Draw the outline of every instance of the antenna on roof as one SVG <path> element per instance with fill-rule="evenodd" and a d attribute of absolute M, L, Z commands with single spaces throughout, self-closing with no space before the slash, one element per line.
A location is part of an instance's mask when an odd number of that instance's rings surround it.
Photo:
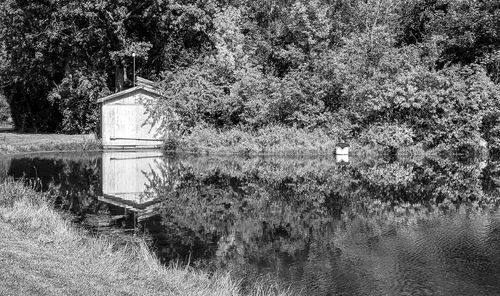
<path fill-rule="evenodd" d="M 136 81 L 135 66 L 135 61 L 136 53 L 134 52 L 132 53 L 133 61 L 133 87 L 135 87 Z"/>

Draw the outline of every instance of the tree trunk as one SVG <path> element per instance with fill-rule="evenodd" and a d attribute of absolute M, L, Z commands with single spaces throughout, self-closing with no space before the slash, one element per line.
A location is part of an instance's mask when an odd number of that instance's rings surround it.
<path fill-rule="evenodd" d="M 122 64 L 118 64 L 116 65 L 115 74 L 115 92 L 118 92 L 123 90 L 124 89 L 125 77 L 125 73 L 124 68 Z"/>

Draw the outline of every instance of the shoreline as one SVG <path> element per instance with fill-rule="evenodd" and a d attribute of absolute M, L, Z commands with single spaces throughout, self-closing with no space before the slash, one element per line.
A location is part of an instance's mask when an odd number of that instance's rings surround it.
<path fill-rule="evenodd" d="M 184 154 L 199 156 L 218 156 L 263 157 L 336 157 L 335 148 L 339 141 L 333 137 L 323 139 L 319 142 L 315 139 L 302 140 L 299 145 L 295 143 L 279 142 L 274 145 L 262 146 L 261 139 L 257 138 L 245 141 L 243 150 L 239 142 L 232 145 L 224 145 L 224 141 L 216 143 L 208 143 L 217 145 L 207 145 L 207 139 L 206 135 L 199 138 L 191 136 L 179 139 L 175 149 L 169 149 L 168 139 L 160 149 L 165 153 Z M 72 135 L 58 134 L 34 134 L 0 133 L 0 156 L 20 156 L 34 153 L 39 154 L 62 152 L 98 152 L 103 151 L 101 141 L 93 134 Z M 389 153 L 390 148 L 382 146 L 362 144 L 354 140 L 349 142 L 350 146 L 349 157 L 383 157 L 387 156 L 404 157 L 421 157 L 481 154 L 487 154 L 491 152 L 480 147 L 473 147 L 472 153 L 456 153 L 442 147 L 426 150 L 418 143 L 398 148 Z"/>
<path fill-rule="evenodd" d="M 52 134 L 32 134 L 10 133 L 0 133 L 0 156 L 13 155 L 29 153 L 41 153 L 71 151 L 86 151 L 101 150 L 101 141 L 96 136 L 91 134 L 85 135 L 74 135 Z"/>

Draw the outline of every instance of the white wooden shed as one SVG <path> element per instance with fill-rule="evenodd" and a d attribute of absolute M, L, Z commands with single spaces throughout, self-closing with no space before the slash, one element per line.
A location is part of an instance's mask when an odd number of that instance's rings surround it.
<path fill-rule="evenodd" d="M 146 113 L 146 109 L 144 103 L 149 100 L 158 100 L 160 93 L 154 88 L 154 82 L 138 77 L 136 86 L 105 97 L 98 100 L 101 105 L 101 130 L 102 144 L 104 149 L 122 149 L 159 148 L 163 144 L 162 135 L 158 134 L 158 126 L 154 126 Z"/>

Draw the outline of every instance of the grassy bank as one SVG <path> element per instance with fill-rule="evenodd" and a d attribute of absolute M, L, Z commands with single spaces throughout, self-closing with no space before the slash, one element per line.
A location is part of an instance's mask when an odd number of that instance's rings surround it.
<path fill-rule="evenodd" d="M 149 251 L 142 240 L 124 247 L 115 245 L 105 238 L 91 237 L 71 225 L 56 212 L 47 201 L 47 196 L 8 179 L 0 185 L 0 295 L 219 295 L 240 295 L 238 284 L 226 273 L 211 275 L 201 271 L 177 267 L 164 267 Z M 250 295 L 286 295 L 273 288 L 265 289 L 257 287 Z"/>
<path fill-rule="evenodd" d="M 14 154 L 30 152 L 55 151 L 84 150 L 96 150 L 101 148 L 101 142 L 93 135 L 74 135 L 52 134 L 23 134 L 11 132 L 2 132 L 0 135 L 0 154 Z"/>

